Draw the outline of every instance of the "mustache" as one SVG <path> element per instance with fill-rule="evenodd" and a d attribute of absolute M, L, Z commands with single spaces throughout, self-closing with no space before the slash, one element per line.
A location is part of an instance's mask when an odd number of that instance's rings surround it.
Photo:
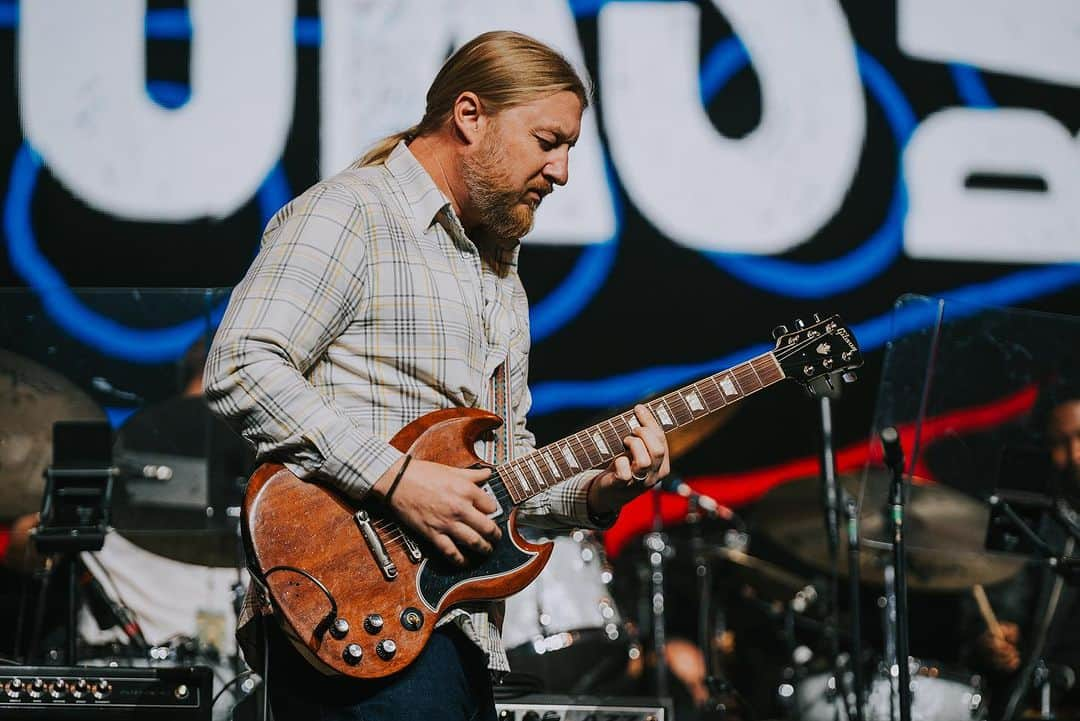
<path fill-rule="evenodd" d="M 550 194 L 553 190 L 553 185 L 549 184 L 541 184 L 543 185 L 528 187 L 526 190 L 526 192 L 532 191 L 537 193 L 543 198 Z"/>

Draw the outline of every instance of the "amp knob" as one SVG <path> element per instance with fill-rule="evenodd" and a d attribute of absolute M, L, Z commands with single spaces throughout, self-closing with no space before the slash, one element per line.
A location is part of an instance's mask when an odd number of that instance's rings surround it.
<path fill-rule="evenodd" d="M 5 688 L 7 697 L 13 700 L 17 700 L 20 699 L 25 689 L 25 685 L 22 680 L 15 678 L 7 683 Z"/>
<path fill-rule="evenodd" d="M 57 679 L 49 684 L 49 694 L 54 699 L 62 699 L 68 694 L 68 683 L 61 679 Z"/>
<path fill-rule="evenodd" d="M 90 691 L 90 684 L 84 679 L 78 679 L 71 688 L 71 694 L 73 698 L 78 699 L 86 698 Z"/>
<path fill-rule="evenodd" d="M 41 678 L 35 678 L 30 685 L 28 691 L 28 695 L 33 699 L 41 698 L 45 694 L 46 684 Z"/>
<path fill-rule="evenodd" d="M 100 700 L 106 699 L 111 695 L 112 689 L 111 685 L 108 680 L 102 678 L 97 680 L 93 687 L 93 695 L 95 699 Z"/>

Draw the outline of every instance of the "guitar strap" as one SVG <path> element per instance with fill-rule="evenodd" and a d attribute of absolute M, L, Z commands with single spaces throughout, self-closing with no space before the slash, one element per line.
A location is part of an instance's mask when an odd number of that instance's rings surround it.
<path fill-rule="evenodd" d="M 503 423 L 495 432 L 495 440 L 492 454 L 488 461 L 496 465 L 506 463 L 512 460 L 513 451 L 512 430 L 515 420 L 510 416 L 509 387 L 507 367 L 509 363 L 509 356 L 497 366 L 490 380 L 490 392 L 493 406 L 490 410 L 503 419 Z"/>
<path fill-rule="evenodd" d="M 510 462 L 514 451 L 513 432 L 514 420 L 511 416 L 510 392 L 508 376 L 509 354 L 498 366 L 490 379 L 490 397 L 493 406 L 491 410 L 503 419 L 503 423 L 494 431 L 495 437 L 489 461 L 496 465 Z M 499 601 L 490 604 L 491 621 L 501 634 L 505 615 L 505 602 Z"/>

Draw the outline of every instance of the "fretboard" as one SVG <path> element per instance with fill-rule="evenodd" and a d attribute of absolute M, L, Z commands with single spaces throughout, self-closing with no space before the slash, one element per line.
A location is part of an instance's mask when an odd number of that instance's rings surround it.
<path fill-rule="evenodd" d="M 495 468 L 514 502 L 518 504 L 547 489 L 586 470 L 605 467 L 616 457 L 625 453 L 622 439 L 628 437 L 639 423 L 632 409 Z M 771 351 L 736 366 L 664 395 L 645 404 L 666 432 L 688 424 L 783 379 L 785 375 Z"/>

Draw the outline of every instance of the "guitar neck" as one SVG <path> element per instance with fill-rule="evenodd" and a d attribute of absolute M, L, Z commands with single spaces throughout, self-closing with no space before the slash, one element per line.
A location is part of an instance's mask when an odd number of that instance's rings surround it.
<path fill-rule="evenodd" d="M 626 452 L 622 441 L 639 424 L 633 410 L 629 410 L 497 467 L 495 471 L 502 480 L 516 505 L 585 470 L 605 467 L 616 457 Z M 785 374 L 773 352 L 767 352 L 748 361 L 657 398 L 645 404 L 666 432 L 679 428 L 713 412 L 717 411 L 785 378 Z"/>

